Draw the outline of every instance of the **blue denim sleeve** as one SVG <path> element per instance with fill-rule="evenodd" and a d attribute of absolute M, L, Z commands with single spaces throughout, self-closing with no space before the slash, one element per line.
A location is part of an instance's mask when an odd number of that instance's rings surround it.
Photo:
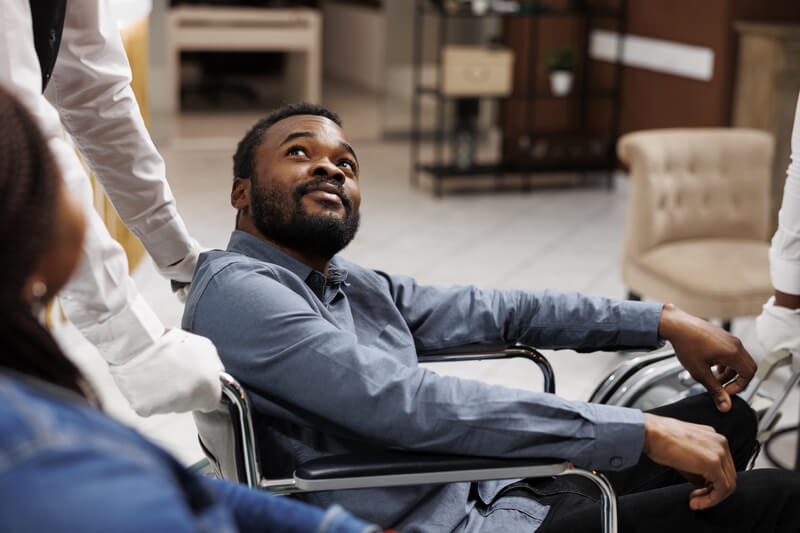
<path fill-rule="evenodd" d="M 168 476 L 158 473 L 159 466 L 150 467 L 152 458 L 139 456 L 141 449 L 120 441 L 106 440 L 110 447 L 105 453 L 96 446 L 72 446 L 68 439 L 79 439 L 68 436 L 46 446 L 60 446 L 50 450 L 37 450 L 37 442 L 30 442 L 22 454 L 33 452 L 31 458 L 4 472 L 0 478 L 0 527 L 3 531 L 69 533 L 79 531 L 85 533 L 164 531 L 179 533 L 206 531 L 233 532 L 235 528 L 232 516 L 223 506 L 210 504 L 195 509 L 189 503 L 186 492 Z M 99 446 L 104 446 L 104 436 L 97 436 Z"/>
<path fill-rule="evenodd" d="M 374 446 L 456 454 L 503 457 L 559 457 L 583 467 L 618 470 L 636 464 L 640 457 L 644 435 L 643 416 L 638 410 L 566 400 L 551 394 L 515 389 L 441 375 L 405 361 L 377 341 L 365 345 L 356 333 L 330 323 L 301 295 L 249 265 L 230 265 L 204 281 L 202 297 L 191 295 L 183 326 L 214 341 L 229 371 L 250 389 L 255 407 L 265 416 L 298 417 L 290 420 L 344 437 L 367 441 Z M 476 323 L 486 329 L 485 319 L 476 311 Z"/>
<path fill-rule="evenodd" d="M 115 447 L 104 453 L 101 446 L 63 446 L 62 442 L 48 443 L 49 450 L 39 450 L 36 441 L 19 450 L 21 456 L 31 451 L 33 458 L 3 472 L 0 478 L 0 512 L 3 531 L 69 533 L 77 531 L 88 533 L 163 531 L 182 533 L 213 531 L 217 533 L 233 532 L 314 533 L 377 533 L 379 529 L 355 518 L 338 506 L 324 510 L 286 498 L 274 496 L 224 481 L 194 475 L 191 489 L 182 486 L 163 470 L 163 464 L 153 463 L 153 456 L 141 456 L 139 446 L 126 449 L 127 443 L 116 441 Z"/>
<path fill-rule="evenodd" d="M 419 285 L 410 277 L 381 274 L 387 281 L 396 305 L 409 325 L 420 350 L 432 350 L 473 343 L 494 343 L 521 342 L 540 348 L 560 349 L 565 348 L 581 351 L 651 349 L 661 346 L 664 342 L 657 336 L 658 324 L 663 304 L 649 302 L 625 301 L 584 295 L 576 292 L 496 290 L 483 290 L 468 286 L 440 287 Z"/>
<path fill-rule="evenodd" d="M 250 489 L 245 486 L 211 478 L 202 478 L 204 482 L 220 500 L 230 508 L 241 533 L 269 531 L 273 533 L 377 533 L 381 530 L 376 526 L 370 525 L 354 517 L 339 506 L 333 506 L 325 510 L 284 497 L 274 496 L 264 492 Z"/>

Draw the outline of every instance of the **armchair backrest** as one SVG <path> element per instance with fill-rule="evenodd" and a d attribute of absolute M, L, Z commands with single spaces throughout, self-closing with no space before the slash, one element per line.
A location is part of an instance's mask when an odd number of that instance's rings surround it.
<path fill-rule="evenodd" d="M 659 245 L 681 240 L 701 238 L 736 238 L 762 240 L 767 239 L 770 174 L 773 154 L 773 137 L 766 132 L 750 129 L 724 128 L 694 128 L 650 130 L 631 133 L 621 137 L 617 147 L 619 157 L 629 168 L 631 183 L 625 243 L 625 259 L 631 259 Z"/>

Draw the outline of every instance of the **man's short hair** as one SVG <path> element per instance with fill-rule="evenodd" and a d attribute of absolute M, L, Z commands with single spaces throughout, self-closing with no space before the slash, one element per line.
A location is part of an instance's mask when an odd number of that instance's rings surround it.
<path fill-rule="evenodd" d="M 275 123 L 291 116 L 300 115 L 318 115 L 329 119 L 341 128 L 343 123 L 337 114 L 321 105 L 303 102 L 299 103 L 287 104 L 273 111 L 256 123 L 239 142 L 233 158 L 233 178 L 251 179 L 255 174 L 255 152 L 262 142 L 265 132 Z"/>

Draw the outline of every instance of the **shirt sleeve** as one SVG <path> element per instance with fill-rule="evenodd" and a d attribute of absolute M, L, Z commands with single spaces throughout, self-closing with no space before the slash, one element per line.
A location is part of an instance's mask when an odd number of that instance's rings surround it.
<path fill-rule="evenodd" d="M 183 221 L 176 209 L 175 201 L 165 177 L 165 166 L 147 131 L 130 84 L 131 72 L 118 27 L 106 0 L 82 0 L 68 2 L 59 54 L 45 96 L 58 111 L 65 127 L 106 192 L 125 225 L 140 239 L 158 266 L 163 268 L 193 255 L 193 244 Z"/>
<path fill-rule="evenodd" d="M 581 351 L 653 349 L 664 344 L 657 334 L 663 304 L 617 300 L 555 291 L 513 291 L 481 290 L 474 287 L 460 286 L 445 288 L 419 285 L 412 278 L 382 274 L 387 281 L 396 305 L 412 331 L 419 351 L 428 351 L 475 343 L 491 344 L 520 342 L 542 348 L 560 349 L 565 348 Z"/>
<path fill-rule="evenodd" d="M 140 295 L 128 274 L 126 257 L 122 248 L 109 234 L 93 206 L 92 192 L 89 180 L 71 144 L 64 134 L 58 113 L 41 94 L 41 75 L 34 47 L 30 8 L 27 0 L 9 0 L 4 2 L 0 17 L 0 83 L 21 101 L 35 117 L 48 145 L 55 157 L 64 182 L 81 203 L 87 216 L 87 229 L 81 253 L 82 259 L 76 272 L 58 296 L 65 314 L 100 351 L 109 362 L 122 363 L 138 351 L 152 344 L 164 332 L 162 324 Z"/>
<path fill-rule="evenodd" d="M 186 328 L 213 339 L 225 360 L 226 368 L 254 393 L 255 406 L 267 416 L 283 406 L 305 418 L 303 422 L 322 431 L 372 442 L 375 446 L 455 454 L 504 457 L 555 457 L 569 460 L 581 466 L 617 470 L 638 462 L 645 432 L 641 411 L 605 405 L 568 401 L 551 394 L 525 391 L 440 375 L 418 366 L 402 364 L 394 354 L 372 346 L 361 345 L 355 334 L 337 327 L 320 316 L 303 297 L 248 264 L 233 263 L 220 271 L 202 288 L 191 294 L 187 303 L 191 318 L 183 320 Z"/>
<path fill-rule="evenodd" d="M 795 117 L 791 141 L 791 159 L 788 167 L 782 203 L 779 213 L 778 228 L 772 239 L 769 255 L 772 282 L 775 289 L 790 294 L 800 294 L 800 98 L 799 96 Z"/>

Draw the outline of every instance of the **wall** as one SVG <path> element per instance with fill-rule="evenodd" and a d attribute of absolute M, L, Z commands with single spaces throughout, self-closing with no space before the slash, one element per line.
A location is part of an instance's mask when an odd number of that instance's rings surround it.
<path fill-rule="evenodd" d="M 795 0 L 771 0 L 767 2 L 760 0 L 633 0 L 629 2 L 627 33 L 709 48 L 714 53 L 714 66 L 711 80 L 705 81 L 632 67 L 625 67 L 623 75 L 623 100 L 621 108 L 620 127 L 622 133 L 635 130 L 664 127 L 730 126 L 737 47 L 736 36 L 733 30 L 733 22 L 737 20 L 800 20 L 800 3 Z"/>
<path fill-rule="evenodd" d="M 325 76 L 353 83 L 376 92 L 383 92 L 385 85 L 385 69 L 387 18 L 382 7 L 360 2 L 329 1 L 323 2 L 323 70 Z"/>

